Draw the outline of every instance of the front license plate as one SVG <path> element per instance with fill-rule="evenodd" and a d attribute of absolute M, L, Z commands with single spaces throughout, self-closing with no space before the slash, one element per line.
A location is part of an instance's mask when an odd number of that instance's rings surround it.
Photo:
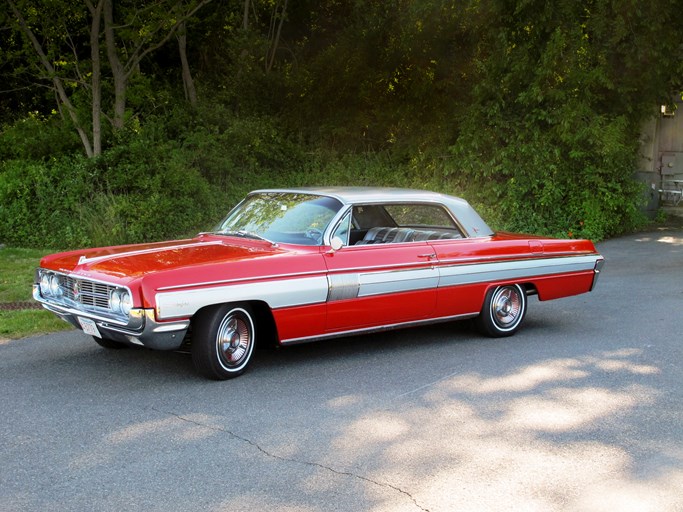
<path fill-rule="evenodd" d="M 78 320 L 84 332 L 87 334 L 101 338 L 102 337 L 94 321 L 90 319 L 84 318 L 79 317 Z"/>

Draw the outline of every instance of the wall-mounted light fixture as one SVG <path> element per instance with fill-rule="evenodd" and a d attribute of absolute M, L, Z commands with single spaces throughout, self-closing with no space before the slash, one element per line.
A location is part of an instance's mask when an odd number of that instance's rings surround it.
<path fill-rule="evenodd" d="M 675 107 L 672 105 L 667 105 L 663 104 L 660 108 L 661 113 L 663 117 L 674 117 L 675 113 Z"/>

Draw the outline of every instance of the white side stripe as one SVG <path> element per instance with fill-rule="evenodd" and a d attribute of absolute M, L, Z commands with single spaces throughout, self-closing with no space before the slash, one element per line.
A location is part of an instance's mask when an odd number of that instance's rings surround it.
<path fill-rule="evenodd" d="M 360 274 L 360 288 L 358 293 L 358 297 L 362 297 L 392 293 L 405 292 L 433 288 L 437 288 L 439 281 L 439 271 L 435 268 L 426 268 L 422 269 L 368 273 Z"/>
<path fill-rule="evenodd" d="M 344 300 L 373 296 L 485 282 L 526 279 L 544 275 L 554 275 L 593 270 L 600 255 L 551 258 L 430 267 L 416 269 L 372 272 L 348 272 L 295 278 L 231 284 L 193 289 L 183 289 L 158 292 L 156 297 L 159 319 L 190 317 L 204 306 L 222 303 L 255 300 L 265 301 L 272 309 L 322 303 L 327 301 Z"/>
<path fill-rule="evenodd" d="M 321 275 L 317 277 L 248 283 L 208 288 L 157 293 L 156 300 L 159 317 L 163 319 L 186 317 L 194 315 L 201 308 L 208 305 L 240 301 L 257 300 L 265 301 L 272 308 L 288 307 L 325 302 L 328 294 L 328 283 L 326 277 Z"/>
<path fill-rule="evenodd" d="M 440 287 L 492 281 L 506 280 L 583 271 L 593 270 L 596 262 L 600 257 L 596 255 L 585 256 L 524 260 L 479 264 L 457 265 L 440 268 Z"/>

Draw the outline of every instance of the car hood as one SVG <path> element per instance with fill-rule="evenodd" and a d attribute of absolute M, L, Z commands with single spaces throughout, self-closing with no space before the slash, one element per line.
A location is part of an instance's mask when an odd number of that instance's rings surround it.
<path fill-rule="evenodd" d="M 41 266 L 55 270 L 96 278 L 112 277 L 118 280 L 132 280 L 152 272 L 169 271 L 185 268 L 258 259 L 288 252 L 267 242 L 220 237 L 200 237 L 193 239 L 167 242 L 110 247 L 62 253 L 46 257 L 41 260 Z"/>

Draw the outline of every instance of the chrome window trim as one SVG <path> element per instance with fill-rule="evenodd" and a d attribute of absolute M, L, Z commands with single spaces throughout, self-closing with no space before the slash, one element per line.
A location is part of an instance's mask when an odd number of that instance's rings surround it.
<path fill-rule="evenodd" d="M 467 201 L 459 197 L 424 190 L 374 187 L 301 187 L 303 188 L 262 189 L 253 192 L 280 192 L 307 193 L 332 197 L 348 205 L 403 203 L 422 203 L 427 204 L 434 203 L 445 207 L 457 221 L 459 227 L 463 229 L 463 238 L 473 238 L 493 236 L 494 232 Z"/>
<path fill-rule="evenodd" d="M 336 215 L 332 220 L 325 231 L 323 244 L 327 246 L 331 245 L 331 239 L 335 231 L 347 213 L 353 214 L 353 208 L 368 205 L 379 206 L 398 206 L 423 205 L 440 207 L 453 223 L 452 227 L 441 227 L 437 228 L 427 227 L 418 227 L 408 226 L 414 229 L 418 230 L 422 229 L 426 230 L 431 229 L 446 229 L 457 230 L 461 238 L 457 238 L 449 239 L 449 241 L 460 240 L 468 240 L 474 238 L 484 238 L 482 237 L 473 237 L 463 226 L 451 208 L 441 201 L 427 199 L 413 200 L 407 199 L 401 201 L 395 200 L 381 200 L 357 202 L 349 204 Z M 398 242 L 412 244 L 418 242 L 427 242 L 424 240 L 414 241 Z M 354 245 L 344 245 L 344 247 L 357 247 Z"/>
<path fill-rule="evenodd" d="M 322 246 L 330 246 L 334 234 L 344 220 L 347 215 L 352 215 L 352 205 L 345 205 L 332 219 L 324 231 Z M 349 233 L 345 242 L 344 247 L 348 247 L 350 232 L 350 228 Z M 351 227 L 351 218 L 349 221 L 349 228 Z"/>

